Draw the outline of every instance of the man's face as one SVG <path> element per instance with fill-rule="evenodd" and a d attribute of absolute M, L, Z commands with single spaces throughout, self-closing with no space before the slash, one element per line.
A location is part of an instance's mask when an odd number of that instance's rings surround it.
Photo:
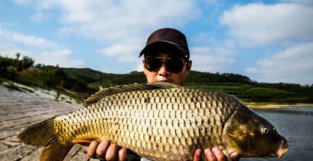
<path fill-rule="evenodd" d="M 144 72 L 149 83 L 154 82 L 169 82 L 180 85 L 182 84 L 189 74 L 191 67 L 192 63 L 190 59 L 186 62 L 181 58 L 173 57 L 169 54 L 166 52 L 160 52 L 155 54 L 145 57 L 146 61 L 146 63 L 144 59 L 143 64 Z M 147 63 L 148 58 L 153 58 L 149 60 L 153 60 L 160 62 L 158 63 L 159 65 L 161 60 L 162 64 L 160 67 L 159 67 L 149 71 L 149 63 Z M 176 69 L 174 68 L 179 66 L 179 60 L 181 60 L 183 65 L 182 69 L 178 72 L 174 70 Z M 173 63 L 174 63 L 178 61 L 177 65 L 175 64 L 173 67 Z"/>

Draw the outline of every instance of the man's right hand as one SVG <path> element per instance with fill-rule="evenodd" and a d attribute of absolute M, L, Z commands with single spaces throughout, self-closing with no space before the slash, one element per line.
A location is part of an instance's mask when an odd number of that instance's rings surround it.
<path fill-rule="evenodd" d="M 128 149 L 119 147 L 117 144 L 111 144 L 110 141 L 105 140 L 101 141 L 92 141 L 89 146 L 87 150 L 87 154 L 88 156 L 93 158 L 97 158 L 110 161 L 111 159 L 112 161 L 115 160 L 126 161 L 126 158 L 127 150 Z"/>
<path fill-rule="evenodd" d="M 140 160 L 140 157 L 132 152 L 127 150 L 126 148 L 118 146 L 117 144 L 111 144 L 111 142 L 106 140 L 101 140 L 103 141 L 92 141 L 89 146 L 87 150 L 87 155 L 92 158 L 97 158 L 101 160 L 114 161 L 114 160 L 123 161 L 131 161 Z"/>

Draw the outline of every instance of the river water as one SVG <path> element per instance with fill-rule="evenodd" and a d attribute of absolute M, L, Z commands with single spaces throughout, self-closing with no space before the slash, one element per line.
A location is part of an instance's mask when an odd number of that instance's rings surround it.
<path fill-rule="evenodd" d="M 290 107 L 292 106 L 281 109 L 261 110 L 255 110 L 257 113 L 269 121 L 275 126 L 279 133 L 285 137 L 289 145 L 289 151 L 284 155 L 282 159 L 273 158 L 259 159 L 239 159 L 245 161 L 250 161 L 254 160 L 261 161 L 269 160 L 274 161 L 284 161 L 282 160 L 291 161 L 313 161 L 313 107 Z"/>

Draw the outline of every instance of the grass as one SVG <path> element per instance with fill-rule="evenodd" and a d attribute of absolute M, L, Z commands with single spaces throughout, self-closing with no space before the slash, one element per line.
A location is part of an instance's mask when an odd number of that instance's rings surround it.
<path fill-rule="evenodd" d="M 86 68 L 79 69 L 71 68 L 63 68 L 51 66 L 39 65 L 28 67 L 21 70 L 16 65 L 16 59 L 9 60 L 11 58 L 0 57 L 0 64 L 4 65 L 0 69 L 0 82 L 14 81 L 28 86 L 41 88 L 47 90 L 54 90 L 58 93 L 63 93 L 78 100 L 86 99 L 91 94 L 99 90 L 99 86 L 106 87 L 117 85 L 135 83 L 133 82 L 140 83 L 146 82 L 146 80 L 143 72 L 132 72 L 128 74 L 117 74 L 101 73 L 101 72 Z M 313 84 L 310 86 L 302 86 L 298 84 L 274 83 L 276 84 L 266 83 L 258 83 L 245 76 L 229 73 L 209 73 L 192 71 L 186 81 L 185 85 L 197 88 L 208 89 L 230 94 L 235 96 L 246 102 L 267 102 L 290 103 L 313 103 Z M 9 90 L 25 91 L 29 90 L 14 86 L 14 84 L 7 84 Z"/>
<path fill-rule="evenodd" d="M 14 83 L 10 82 L 4 82 L 6 83 L 2 82 L 0 83 L 2 84 L 8 89 L 11 91 L 15 91 L 26 92 L 24 91 L 28 92 L 32 92 L 34 91 L 27 88 L 18 86 L 17 87 Z"/>
<path fill-rule="evenodd" d="M 12 83 L 3 83 L 4 86 L 11 91 L 18 91 L 22 92 L 22 89 Z"/>
<path fill-rule="evenodd" d="M 261 105 L 263 103 L 261 102 L 266 102 L 287 103 L 294 103 L 307 98 L 303 95 L 299 95 L 298 93 L 294 93 L 283 90 L 277 89 L 268 88 L 260 87 L 254 85 L 235 83 L 219 83 L 199 84 L 194 83 L 190 84 L 186 84 L 186 86 L 190 86 L 190 87 L 207 89 L 221 92 L 230 94 L 235 96 L 241 99 L 242 101 L 247 102 L 260 102 Z"/>

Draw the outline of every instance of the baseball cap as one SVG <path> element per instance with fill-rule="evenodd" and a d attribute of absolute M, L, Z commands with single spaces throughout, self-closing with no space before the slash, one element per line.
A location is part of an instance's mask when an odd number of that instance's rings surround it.
<path fill-rule="evenodd" d="M 181 54 L 184 58 L 189 59 L 190 55 L 187 42 L 186 37 L 183 33 L 175 29 L 171 28 L 162 28 L 153 32 L 148 38 L 145 46 L 140 53 L 139 57 L 152 51 L 156 51 L 161 48 L 169 48 L 174 49 L 178 52 L 175 53 Z"/>

